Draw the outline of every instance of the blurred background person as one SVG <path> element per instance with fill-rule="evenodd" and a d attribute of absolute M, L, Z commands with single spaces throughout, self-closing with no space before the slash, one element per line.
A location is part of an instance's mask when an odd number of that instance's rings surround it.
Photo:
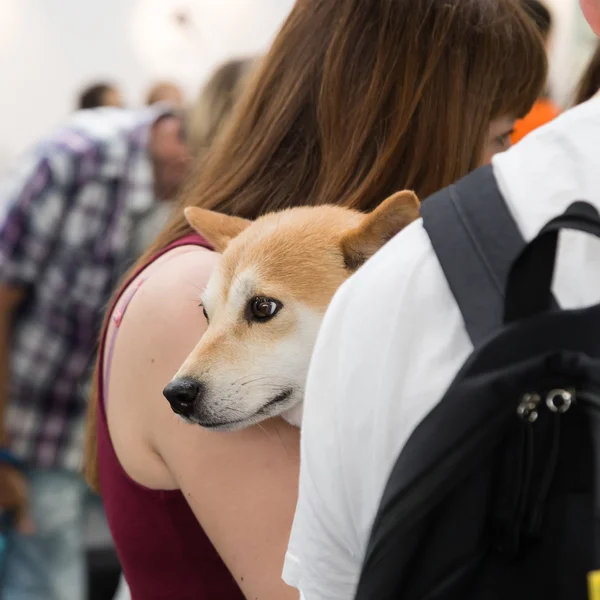
<path fill-rule="evenodd" d="M 600 89 L 600 42 L 599 42 L 593 55 L 578 84 L 575 95 L 575 104 L 577 105 L 587 101 L 596 95 Z"/>
<path fill-rule="evenodd" d="M 190 148 L 195 157 L 202 159 L 212 144 L 216 136 L 225 124 L 234 104 L 237 100 L 247 76 L 258 60 L 254 58 L 229 60 L 216 70 L 202 89 L 195 107 L 190 113 L 188 139 Z"/>
<path fill-rule="evenodd" d="M 218 66 L 231 57 L 264 54 L 295 0 L 229 0 L 225 2 L 200 0 L 173 1 L 115 0 L 97 1 L 61 0 L 59 12 L 53 2 L 4 0 L 0 4 L 0 84 L 3 90 L 11 90 L 0 98 L 0 177 L 9 172 L 17 160 L 42 137 L 55 130 L 79 104 L 78 98 L 82 89 L 93 83 L 118 83 L 126 106 L 136 108 L 145 105 L 149 90 L 156 82 L 172 83 L 183 91 L 185 107 L 189 105 L 200 88 Z"/>
<path fill-rule="evenodd" d="M 166 103 L 175 108 L 183 108 L 185 104 L 185 96 L 183 91 L 179 86 L 172 82 L 158 82 L 151 87 L 147 94 L 145 103 L 149 106 L 161 102 Z"/>
<path fill-rule="evenodd" d="M 4 455 L 25 465 L 22 472 L 5 460 L 0 463 L 0 487 L 5 497 L 22 499 L 21 506 L 8 506 L 20 510 L 21 524 L 30 530 L 24 509 L 28 501 L 33 532 L 16 531 L 11 536 L 3 581 L 2 600 L 81 600 L 87 596 L 83 540 L 83 513 L 88 490 L 79 473 L 85 400 L 82 388 L 87 382 L 88 366 L 94 354 L 102 313 L 116 280 L 140 250 L 134 246 L 136 229 L 161 201 L 169 201 L 176 195 L 191 162 L 182 131 L 182 119 L 162 109 L 127 110 L 109 109 L 100 111 L 78 111 L 67 123 L 23 158 L 5 188 L 1 200 L 4 210 L 0 224 L 0 445 Z"/>
<path fill-rule="evenodd" d="M 216 135 L 225 125 L 238 98 L 255 59 L 248 58 L 228 61 L 216 69 L 207 82 L 202 88 L 194 104 L 184 114 L 182 133 L 185 139 L 194 163 L 200 165 L 204 160 Z M 161 202 L 152 215 L 137 227 L 134 233 L 134 244 L 137 258 L 153 242 L 158 234 L 168 222 L 176 203 L 172 202 Z"/>
<path fill-rule="evenodd" d="M 85 88 L 80 94 L 78 102 L 78 109 L 91 109 L 101 107 L 123 107 L 124 105 L 122 94 L 118 87 L 112 84 L 104 83 L 96 83 Z"/>
<path fill-rule="evenodd" d="M 514 131 L 511 137 L 511 142 L 515 144 L 529 133 L 539 127 L 557 117 L 561 113 L 559 108 L 550 98 L 547 86 L 543 93 L 534 105 L 529 113 L 522 119 L 516 122 Z M 522 5 L 535 22 L 543 39 L 547 54 L 549 54 L 550 45 L 552 40 L 553 26 L 553 20 L 552 15 L 549 9 L 544 3 L 539 0 L 521 0 Z"/>

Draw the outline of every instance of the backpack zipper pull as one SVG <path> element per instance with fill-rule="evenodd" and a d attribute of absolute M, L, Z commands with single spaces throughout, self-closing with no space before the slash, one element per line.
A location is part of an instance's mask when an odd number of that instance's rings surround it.
<path fill-rule="evenodd" d="M 542 477 L 538 489 L 537 495 L 531 507 L 527 527 L 527 533 L 533 537 L 537 536 L 541 528 L 546 500 L 553 480 L 558 462 L 560 447 L 561 415 L 567 412 L 575 401 L 575 392 L 565 389 L 553 389 L 546 395 L 545 404 L 552 414 L 550 447 Z"/>
<path fill-rule="evenodd" d="M 529 423 L 534 423 L 537 419 L 539 415 L 538 409 L 541 401 L 540 395 L 536 393 L 525 393 L 523 396 L 517 408 L 517 414 L 519 418 Z"/>
<path fill-rule="evenodd" d="M 502 474 L 498 483 L 498 493 L 495 499 L 494 513 L 492 519 L 492 529 L 493 543 L 497 552 L 506 556 L 516 557 L 520 549 L 530 483 L 533 463 L 533 437 L 532 424 L 538 419 L 540 406 L 542 399 L 538 393 L 526 393 L 521 397 L 516 411 L 520 422 L 516 423 L 502 458 Z"/>

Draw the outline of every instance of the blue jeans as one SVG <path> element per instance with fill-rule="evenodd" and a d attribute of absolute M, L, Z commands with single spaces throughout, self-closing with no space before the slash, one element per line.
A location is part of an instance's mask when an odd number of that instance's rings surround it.
<path fill-rule="evenodd" d="M 11 536 L 1 597 L 4 600 L 84 600 L 87 595 L 86 568 L 84 545 L 84 527 L 85 507 L 88 490 L 80 475 L 72 472 L 57 470 L 33 470 L 30 474 L 30 508 L 35 527 L 35 534 L 27 536 L 16 533 Z"/>

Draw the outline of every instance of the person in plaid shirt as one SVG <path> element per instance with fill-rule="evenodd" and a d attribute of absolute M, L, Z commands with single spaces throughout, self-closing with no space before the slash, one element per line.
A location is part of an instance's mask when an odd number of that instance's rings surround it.
<path fill-rule="evenodd" d="M 85 409 L 85 390 L 104 308 L 117 278 L 142 249 L 137 234 L 167 199 L 173 198 L 187 171 L 190 157 L 182 134 L 183 122 L 165 108 L 157 106 L 139 111 L 106 108 L 76 112 L 67 123 L 24 158 L 15 173 L 0 188 L 0 420 L 0 509 L 17 507 L 18 529 L 10 546 L 2 590 L 4 600 L 82 600 L 86 596 L 82 517 L 86 488 L 77 471 L 80 467 Z"/>

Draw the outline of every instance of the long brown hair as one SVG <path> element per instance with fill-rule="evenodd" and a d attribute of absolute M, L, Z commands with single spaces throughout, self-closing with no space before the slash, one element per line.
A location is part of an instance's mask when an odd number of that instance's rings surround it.
<path fill-rule="evenodd" d="M 491 120 L 500 116 L 523 116 L 528 112 L 543 87 L 546 76 L 546 56 L 538 29 L 515 0 L 298 0 L 267 55 L 253 73 L 228 123 L 182 194 L 182 206 L 192 205 L 253 219 L 264 213 L 293 206 L 332 203 L 369 211 L 396 190 L 407 187 L 423 198 L 460 178 L 479 165 Z M 161 248 L 191 231 L 181 209 L 138 263 L 142 264 Z M 94 386 L 88 424 L 87 475 L 89 480 L 97 484 L 95 443 L 96 390 Z"/>
<path fill-rule="evenodd" d="M 202 160 L 205 154 L 212 146 L 214 139 L 229 117 L 240 95 L 252 67 L 257 61 L 253 58 L 228 60 L 217 68 L 202 88 L 196 102 L 190 111 L 187 121 L 187 130 L 188 142 L 192 155 Z"/>
<path fill-rule="evenodd" d="M 590 99 L 597 94 L 600 89 L 600 43 L 598 43 L 595 51 L 581 78 L 576 90 L 575 99 L 575 105 L 578 105 Z"/>

